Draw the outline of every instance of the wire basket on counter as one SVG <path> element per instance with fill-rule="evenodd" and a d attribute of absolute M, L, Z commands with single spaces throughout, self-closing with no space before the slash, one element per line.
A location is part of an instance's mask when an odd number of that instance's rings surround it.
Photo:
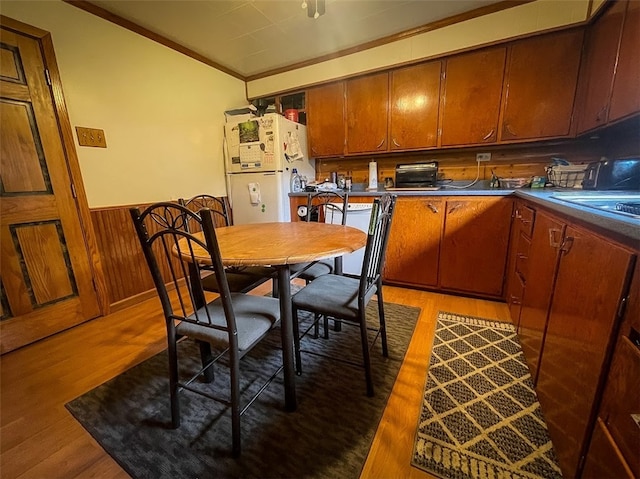
<path fill-rule="evenodd" d="M 552 183 L 554 187 L 571 188 L 582 188 L 582 183 L 585 176 L 585 171 L 588 165 L 554 165 L 546 167 L 547 175 L 549 182 Z"/>

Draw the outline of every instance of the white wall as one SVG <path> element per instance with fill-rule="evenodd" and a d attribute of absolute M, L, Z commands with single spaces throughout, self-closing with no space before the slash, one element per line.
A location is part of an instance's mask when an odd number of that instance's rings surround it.
<path fill-rule="evenodd" d="M 247 93 L 249 98 L 261 97 L 276 93 L 359 73 L 440 55 L 475 46 L 584 21 L 587 16 L 589 0 L 539 0 L 445 27 L 367 50 L 295 70 L 248 82 Z M 328 5 L 326 15 L 330 15 L 330 5 Z"/>
<path fill-rule="evenodd" d="M 104 129 L 107 143 L 107 149 L 78 146 L 76 137 L 76 148 L 90 207 L 132 204 L 188 197 L 200 193 L 226 195 L 222 149 L 224 110 L 246 104 L 244 83 L 237 79 L 100 18 L 60 1 L 2 1 L 0 6 L 0 13 L 51 33 L 72 128 L 79 126 Z"/>

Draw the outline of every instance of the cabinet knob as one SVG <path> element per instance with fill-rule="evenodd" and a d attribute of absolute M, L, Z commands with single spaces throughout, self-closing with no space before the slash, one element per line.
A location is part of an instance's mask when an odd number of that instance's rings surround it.
<path fill-rule="evenodd" d="M 550 228 L 549 231 L 549 238 L 550 246 L 553 248 L 559 248 L 561 245 L 561 230 Z M 556 236 L 558 236 L 558 239 L 556 239 Z"/>
<path fill-rule="evenodd" d="M 435 214 L 439 213 L 439 211 L 437 207 L 431 203 L 427 203 L 427 207 Z"/>
<path fill-rule="evenodd" d="M 568 254 L 572 246 L 574 241 L 573 237 L 567 236 L 562 242 L 562 243 L 560 247 L 560 251 L 566 254 Z"/>

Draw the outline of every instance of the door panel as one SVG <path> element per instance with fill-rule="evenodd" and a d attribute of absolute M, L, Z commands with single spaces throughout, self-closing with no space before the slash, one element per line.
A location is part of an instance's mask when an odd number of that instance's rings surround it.
<path fill-rule="evenodd" d="M 0 180 L 0 204 L 1 278 L 2 310 L 0 351 L 4 353 L 99 315 L 100 309 L 93 279 L 93 271 L 72 189 L 72 181 L 55 108 L 47 80 L 40 41 L 2 26 L 0 51 L 2 56 L 0 112 L 2 118 Z"/>

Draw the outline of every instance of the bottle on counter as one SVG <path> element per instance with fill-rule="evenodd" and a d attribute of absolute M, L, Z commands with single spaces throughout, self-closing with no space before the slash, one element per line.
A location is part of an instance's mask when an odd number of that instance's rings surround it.
<path fill-rule="evenodd" d="M 297 168 L 293 168 L 292 170 L 290 182 L 290 189 L 291 193 L 301 192 L 302 190 L 301 182 L 301 178 L 297 171 Z"/>

